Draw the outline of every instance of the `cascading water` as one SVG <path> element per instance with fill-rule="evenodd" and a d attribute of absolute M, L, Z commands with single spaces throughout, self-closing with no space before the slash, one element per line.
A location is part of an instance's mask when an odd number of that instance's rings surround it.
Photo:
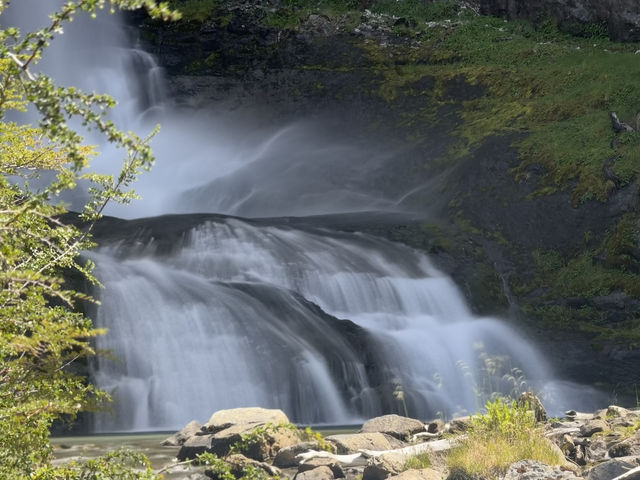
<path fill-rule="evenodd" d="M 410 414 L 421 417 L 475 410 L 478 391 L 492 377 L 483 364 L 483 355 L 508 355 L 515 365 L 526 365 L 531 380 L 549 377 L 532 348 L 497 320 L 473 318 L 452 281 L 435 270 L 422 253 L 363 234 L 340 234 L 324 230 L 308 231 L 292 227 L 256 225 L 232 218 L 203 224 L 188 231 L 182 244 L 169 254 L 157 255 L 152 241 L 143 247 L 109 246 L 92 255 L 105 286 L 97 316 L 98 325 L 110 327 L 111 333 L 100 341 L 100 347 L 111 349 L 122 362 L 101 361 L 95 373 L 99 384 L 115 391 L 118 408 L 115 417 L 102 417 L 98 429 L 135 430 L 178 427 L 193 418 L 205 419 L 213 409 L 253 405 L 283 408 L 294 420 L 305 423 L 346 423 L 388 411 L 403 411 L 393 396 L 393 388 L 402 389 Z M 360 346 L 347 339 L 340 319 L 350 319 L 364 329 Z M 377 362 L 378 373 L 373 372 L 371 362 Z"/>
<path fill-rule="evenodd" d="M 98 338 L 98 348 L 112 350 L 117 360 L 99 359 L 92 374 L 99 386 L 114 394 L 114 416 L 96 416 L 96 431 L 175 429 L 194 418 L 205 420 L 215 409 L 251 405 L 282 408 L 296 421 L 310 423 L 343 423 L 390 411 L 422 416 L 475 410 L 478 392 L 506 389 L 501 374 L 520 366 L 530 380 L 542 382 L 551 377 L 536 353 L 527 343 L 498 320 L 473 318 L 452 281 L 434 269 L 423 253 L 366 235 L 341 233 L 319 228 L 298 228 L 282 220 L 259 222 L 231 218 L 203 221 L 189 217 L 159 217 L 153 221 L 170 229 L 180 222 L 192 223 L 169 248 L 159 248 L 154 235 L 142 235 L 140 242 L 110 240 L 89 255 L 97 264 L 97 274 L 107 288 L 97 293 L 102 303 L 95 313 L 96 325 L 110 329 L 108 335 Z M 57 39 L 60 53 L 48 67 L 59 80 L 113 93 L 122 102 L 114 117 L 124 128 L 147 132 L 150 120 L 162 122 L 164 129 L 154 141 L 159 163 L 151 174 L 142 178 L 139 190 L 147 198 L 130 209 L 112 208 L 109 213 L 127 217 L 170 213 L 211 212 L 256 217 L 327 214 L 368 210 L 393 211 L 415 184 L 394 196 L 380 194 L 371 179 L 395 154 L 370 143 L 362 144 L 340 137 L 323 138 L 317 125 L 302 122 L 278 129 L 241 127 L 225 119 L 215 121 L 199 113 L 157 108 L 162 90 L 160 71 L 148 54 L 112 40 L 127 38 L 117 19 L 89 22 L 81 18 L 68 28 L 73 34 L 67 43 Z M 12 7 L 13 15 L 33 17 L 36 0 L 22 0 Z M 87 55 L 73 55 L 81 64 L 70 67 L 67 52 L 77 52 L 77 45 L 92 45 Z M 99 56 L 88 38 L 109 38 Z M 108 161 L 115 154 L 104 144 L 102 157 Z"/>

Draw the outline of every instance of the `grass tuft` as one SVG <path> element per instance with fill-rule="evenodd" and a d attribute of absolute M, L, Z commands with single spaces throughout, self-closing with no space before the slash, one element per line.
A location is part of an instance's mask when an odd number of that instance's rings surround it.
<path fill-rule="evenodd" d="M 466 438 L 450 452 L 446 462 L 452 471 L 464 472 L 469 476 L 475 476 L 488 479 L 499 479 L 513 462 L 527 459 L 540 461 L 548 465 L 563 465 L 565 460 L 544 436 L 542 428 L 537 426 L 532 414 L 523 408 L 516 406 L 515 402 L 506 403 L 499 399 L 494 402 L 487 402 L 487 413 L 473 419 Z"/>

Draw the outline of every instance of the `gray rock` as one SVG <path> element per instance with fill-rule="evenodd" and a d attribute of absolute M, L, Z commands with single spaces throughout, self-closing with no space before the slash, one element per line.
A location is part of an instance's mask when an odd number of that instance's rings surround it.
<path fill-rule="evenodd" d="M 444 474 L 436 470 L 429 468 L 423 469 L 413 469 L 407 470 L 397 475 L 388 478 L 387 480 L 444 480 L 445 478 Z"/>
<path fill-rule="evenodd" d="M 231 426 L 240 424 L 244 425 L 249 424 L 271 424 L 276 425 L 290 422 L 284 411 L 277 409 L 266 409 L 259 407 L 250 407 L 248 408 L 241 408 L 221 410 L 214 413 L 203 427 L 203 430 L 211 433 L 226 429 Z"/>
<path fill-rule="evenodd" d="M 342 434 L 329 436 L 325 439 L 335 444 L 337 449 L 337 454 L 343 454 L 356 453 L 359 449 L 378 450 L 387 450 L 404 447 L 404 443 L 393 437 L 380 433 L 359 433 L 355 434 Z"/>
<path fill-rule="evenodd" d="M 633 436 L 611 446 L 608 451 L 610 457 L 615 458 L 615 457 L 636 456 L 640 456 L 640 431 L 637 431 Z"/>
<path fill-rule="evenodd" d="M 602 432 L 609 429 L 609 425 L 605 420 L 599 419 L 594 419 L 588 421 L 580 427 L 580 435 L 584 437 L 591 437 L 594 433 Z"/>
<path fill-rule="evenodd" d="M 225 460 L 229 466 L 231 471 L 236 478 L 241 478 L 244 474 L 244 469 L 249 466 L 262 470 L 270 476 L 281 476 L 281 471 L 276 467 L 272 466 L 265 462 L 258 461 L 239 454 L 234 454 L 225 458 Z"/>
<path fill-rule="evenodd" d="M 584 473 L 586 480 L 611 480 L 623 474 L 636 467 L 640 464 L 640 459 L 633 457 L 625 457 L 610 460 L 600 464 L 590 469 Z M 640 479 L 640 473 L 637 475 L 624 480 L 636 480 Z"/>
<path fill-rule="evenodd" d="M 187 440 L 180 449 L 177 455 L 179 461 L 196 458 L 196 456 L 206 452 L 212 452 L 214 449 L 214 435 L 195 435 Z"/>
<path fill-rule="evenodd" d="M 586 448 L 586 458 L 588 463 L 593 463 L 601 461 L 605 459 L 607 455 L 607 444 L 605 440 L 601 438 L 597 438 L 597 439 L 591 442 Z"/>
<path fill-rule="evenodd" d="M 551 479 L 556 480 L 575 480 L 583 478 L 578 476 L 572 471 L 563 467 L 549 466 L 540 462 L 531 460 L 524 460 L 512 464 L 507 471 L 502 480 L 547 480 Z"/>
<path fill-rule="evenodd" d="M 294 480 L 333 480 L 334 478 L 332 470 L 326 466 L 321 466 L 310 470 L 299 473 L 294 477 Z"/>
<path fill-rule="evenodd" d="M 471 421 L 471 416 L 463 416 L 465 417 L 460 417 L 452 419 L 445 427 L 445 430 L 449 433 L 459 433 L 463 432 L 467 430 Z"/>
<path fill-rule="evenodd" d="M 161 442 L 161 446 L 180 446 L 184 444 L 186 440 L 195 435 L 201 431 L 201 425 L 198 421 L 194 420 L 190 422 L 182 429 Z"/>
<path fill-rule="evenodd" d="M 304 463 L 300 465 L 298 469 L 298 473 L 305 472 L 323 466 L 330 468 L 333 474 L 334 478 L 345 478 L 345 473 L 343 469 L 338 462 L 332 459 L 328 458 L 322 458 L 318 457 L 316 458 L 312 458 L 308 460 Z"/>
<path fill-rule="evenodd" d="M 407 440 L 411 435 L 425 430 L 424 424 L 419 420 L 414 419 L 393 414 L 372 418 L 363 424 L 361 432 L 366 433 L 373 433 L 377 432 L 387 434 L 401 440 Z"/>
<path fill-rule="evenodd" d="M 250 432 L 257 427 L 254 423 L 247 425 L 234 425 L 211 434 L 202 434 L 193 436 L 187 439 L 178 453 L 179 460 L 185 460 L 205 452 L 213 453 L 219 456 L 223 456 L 227 454 L 232 445 L 241 440 L 242 436 Z"/>
<path fill-rule="evenodd" d="M 272 464 L 280 468 L 288 468 L 298 466 L 299 462 L 295 457 L 299 454 L 307 451 L 311 449 L 318 449 L 317 445 L 313 442 L 303 442 L 280 449 L 275 456 Z"/>
<path fill-rule="evenodd" d="M 363 473 L 363 480 L 382 480 L 388 477 L 398 475 L 404 470 L 407 459 L 406 455 L 391 452 L 381 455 L 370 459 Z"/>

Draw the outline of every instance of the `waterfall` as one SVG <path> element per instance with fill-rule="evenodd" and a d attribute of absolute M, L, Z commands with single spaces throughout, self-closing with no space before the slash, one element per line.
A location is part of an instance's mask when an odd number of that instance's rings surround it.
<path fill-rule="evenodd" d="M 108 334 L 97 339 L 97 348 L 112 352 L 112 356 L 99 358 L 91 368 L 94 381 L 114 396 L 114 415 L 96 415 L 96 431 L 128 431 L 176 429 L 195 418 L 203 422 L 216 409 L 253 405 L 281 408 L 295 421 L 307 423 L 351 423 L 381 413 L 396 412 L 423 418 L 475 411 L 483 394 L 520 388 L 523 378 L 541 386 L 553 376 L 530 344 L 498 319 L 473 317 L 453 281 L 433 267 L 425 253 L 362 233 L 340 233 L 326 228 L 294 226 L 285 218 L 259 222 L 247 218 L 296 216 L 372 211 L 394 212 L 415 184 L 394 195 L 381 191 L 378 181 L 397 152 L 368 139 L 363 141 L 329 131 L 316 122 L 304 121 L 274 126 L 222 114 L 176 110 L 164 96 L 163 73 L 150 55 L 132 45 L 120 18 L 101 15 L 96 22 L 80 16 L 61 38 L 56 38 L 50 63 L 40 66 L 61 82 L 111 93 L 121 102 L 113 115 L 123 128 L 146 134 L 157 120 L 164 128 L 153 142 L 159 160 L 151 174 L 143 176 L 137 189 L 145 199 L 131 208 L 112 206 L 108 214 L 127 218 L 180 213 L 151 220 L 163 230 L 180 230 L 169 248 L 160 248 L 157 236 L 144 229 L 132 236 L 112 234 L 90 256 L 105 287 L 94 292 L 102 304 L 92 313 L 98 327 L 108 328 Z M 45 1 L 21 0 L 12 4 L 5 19 L 46 19 L 32 12 L 48 9 Z M 102 143 L 99 170 L 111 172 L 120 161 L 110 145 Z M 203 220 L 189 213 L 217 212 L 244 217 Z M 88 141 L 99 141 L 88 132 Z"/>
<path fill-rule="evenodd" d="M 404 406 L 393 397 L 394 388 L 402 390 L 409 413 L 420 418 L 476 411 L 480 394 L 504 389 L 502 376 L 515 367 L 525 368 L 528 381 L 537 382 L 550 375 L 530 345 L 496 319 L 473 317 L 453 282 L 434 268 L 424 253 L 364 234 L 342 234 L 322 229 L 303 229 L 290 226 L 257 224 L 229 217 L 215 222 L 206 222 L 187 230 L 170 252 L 160 252 L 152 239 L 108 245 L 91 254 L 105 287 L 96 318 L 98 326 L 110 328 L 110 334 L 99 339 L 99 348 L 112 350 L 120 361 L 101 359 L 95 371 L 99 385 L 115 393 L 116 417 L 100 417 L 99 430 L 138 430 L 179 427 L 194 418 L 204 420 L 215 409 L 254 405 L 284 409 L 293 420 L 304 423 L 351 423 L 390 411 L 403 412 Z M 349 339 L 351 321 L 358 325 L 359 342 Z M 486 362 L 509 362 L 491 372 Z"/>

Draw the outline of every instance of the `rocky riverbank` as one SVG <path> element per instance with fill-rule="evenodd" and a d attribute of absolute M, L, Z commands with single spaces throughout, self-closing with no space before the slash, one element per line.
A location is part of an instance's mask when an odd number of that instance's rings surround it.
<path fill-rule="evenodd" d="M 530 410 L 531 419 L 535 416 L 537 424 L 531 431 L 531 445 L 539 437 L 554 460 L 547 463 L 531 459 L 541 454 L 534 449 L 505 467 L 496 466 L 489 476 L 467 471 L 452 460 L 491 415 L 425 422 L 396 415 L 387 415 L 366 421 L 358 433 L 322 436 L 308 429 L 301 430 L 292 425 L 282 411 L 257 408 L 246 408 L 218 411 L 203 425 L 193 421 L 163 442 L 165 446 L 178 449 L 176 461 L 162 468 L 170 478 L 196 480 L 231 480 L 235 478 L 249 480 L 264 480 L 277 477 L 299 480 L 331 480 L 344 478 L 348 480 L 462 480 L 466 479 L 535 480 L 640 480 L 640 408 L 630 409 L 613 406 L 591 413 L 567 412 L 563 418 L 547 419 L 543 407 L 533 395 L 525 394 L 516 404 L 500 409 L 505 415 L 492 429 L 506 428 L 517 417 L 508 417 L 515 412 Z"/>

